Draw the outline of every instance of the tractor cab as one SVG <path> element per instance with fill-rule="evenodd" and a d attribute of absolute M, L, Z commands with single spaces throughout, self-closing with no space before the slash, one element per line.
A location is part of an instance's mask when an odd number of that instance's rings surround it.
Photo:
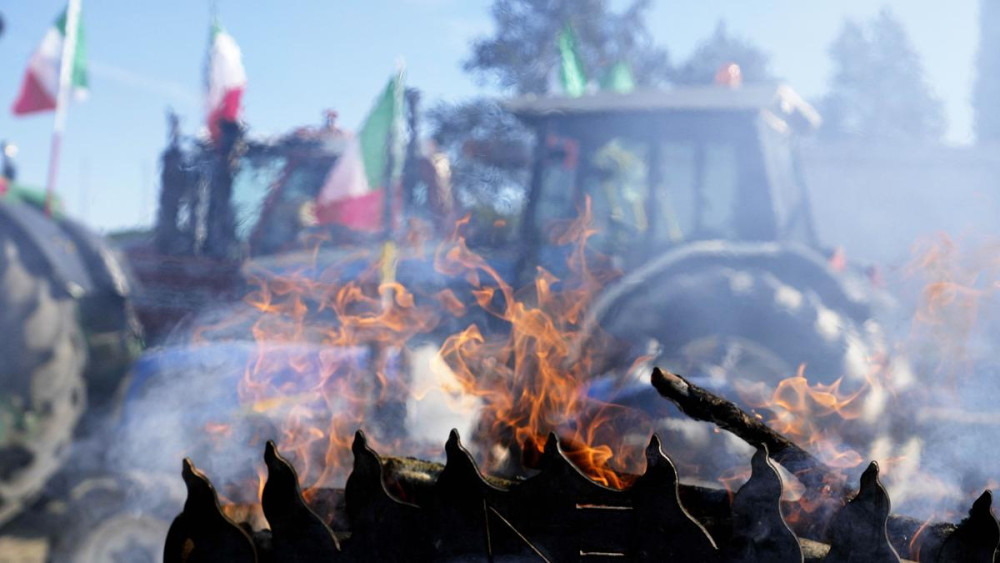
<path fill-rule="evenodd" d="M 559 220 L 576 216 L 589 197 L 597 234 L 591 241 L 596 248 L 619 259 L 626 271 L 647 260 L 653 251 L 685 242 L 710 239 L 749 241 L 792 241 L 815 247 L 817 243 L 796 153 L 795 136 L 813 130 L 819 124 L 819 114 L 788 87 L 759 85 L 733 88 L 716 86 L 616 93 L 605 92 L 579 97 L 524 97 L 508 102 L 507 107 L 537 133 L 531 184 L 522 224 L 524 238 L 544 242 L 546 231 Z"/>
<path fill-rule="evenodd" d="M 235 237 L 254 256 L 274 254 L 296 246 L 305 232 L 317 225 L 315 210 L 316 199 L 331 168 L 346 146 L 346 138 L 339 136 L 311 139 L 289 136 L 274 144 L 256 143 L 250 145 L 233 179 L 232 205 L 235 216 Z"/>

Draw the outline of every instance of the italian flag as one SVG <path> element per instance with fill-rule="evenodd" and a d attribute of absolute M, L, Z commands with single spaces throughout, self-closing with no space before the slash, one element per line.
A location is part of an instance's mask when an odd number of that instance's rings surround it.
<path fill-rule="evenodd" d="M 70 86 L 77 97 L 85 97 L 88 87 L 88 81 L 86 65 L 86 48 L 85 37 L 78 13 L 74 20 L 76 24 L 72 33 L 67 33 L 68 8 L 60 16 L 48 30 L 39 45 L 30 57 L 19 94 L 13 105 L 12 110 L 15 116 L 56 109 L 60 80 L 61 65 L 64 52 L 72 57 L 69 79 Z"/>
<path fill-rule="evenodd" d="M 376 232 L 382 229 L 386 191 L 399 179 L 402 168 L 402 138 L 400 134 L 403 99 L 402 73 L 391 79 L 379 97 L 357 134 L 351 138 L 346 149 L 333 166 L 327 176 L 317 198 L 316 212 L 318 221 L 323 224 L 337 223 L 358 231 Z"/>
<path fill-rule="evenodd" d="M 235 121 L 239 118 L 240 104 L 247 81 L 240 50 L 234 39 L 217 22 L 213 22 L 210 34 L 210 39 L 205 71 L 205 83 L 207 122 L 210 135 L 213 141 L 218 139 L 220 133 L 219 120 Z"/>

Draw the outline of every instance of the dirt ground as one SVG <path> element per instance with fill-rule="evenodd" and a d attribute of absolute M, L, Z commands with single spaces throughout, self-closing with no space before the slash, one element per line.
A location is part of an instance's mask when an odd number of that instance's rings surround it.
<path fill-rule="evenodd" d="M 22 539 L 10 537 L 0 537 L 0 563 L 44 563 L 48 555 L 48 545 L 44 540 L 36 539 Z"/>

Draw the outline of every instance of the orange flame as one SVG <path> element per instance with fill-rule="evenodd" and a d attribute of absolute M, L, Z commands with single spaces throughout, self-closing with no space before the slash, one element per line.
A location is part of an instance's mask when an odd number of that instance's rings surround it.
<path fill-rule="evenodd" d="M 268 438 L 275 438 L 281 451 L 295 460 L 304 489 L 333 486 L 346 476 L 345 460 L 350 460 L 350 442 L 355 430 L 364 427 L 376 411 L 406 395 L 405 344 L 416 335 L 432 330 L 439 316 L 434 307 L 418 305 L 414 295 L 397 282 L 377 279 L 382 263 L 371 264 L 358 278 L 345 283 L 330 282 L 341 277 L 339 270 L 360 257 L 353 254 L 319 272 L 314 264 L 289 274 L 250 276 L 251 291 L 244 300 L 251 308 L 222 322 L 196 330 L 196 338 L 209 338 L 212 333 L 235 328 L 238 335 L 244 329 L 257 343 L 256 353 L 245 369 L 237 391 L 243 414 L 249 419 L 261 420 Z M 216 422 L 207 427 L 210 434 L 231 435 L 230 425 Z M 259 473 L 258 488 L 262 487 L 263 476 Z M 378 445 L 380 433 L 371 435 Z"/>
<path fill-rule="evenodd" d="M 993 297 L 1000 286 L 1000 241 L 994 240 L 958 244 L 945 234 L 941 232 L 936 238 L 924 241 L 914 247 L 914 258 L 906 269 L 909 277 L 919 277 L 923 283 L 916 312 L 911 325 L 911 348 L 918 351 L 927 351 L 926 343 L 933 343 L 930 347 L 938 355 L 936 370 L 945 375 L 954 383 L 960 371 L 970 372 L 974 367 L 975 355 L 971 347 L 976 330 L 980 327 L 984 303 Z"/>
<path fill-rule="evenodd" d="M 849 394 L 841 391 L 842 377 L 830 384 L 810 383 L 805 374 L 806 365 L 799 365 L 796 375 L 782 380 L 771 392 L 765 382 L 749 383 L 738 380 L 735 387 L 742 400 L 754 408 L 767 409 L 772 414 L 765 422 L 773 429 L 787 437 L 814 455 L 828 467 L 841 474 L 860 465 L 865 460 L 859 452 L 844 445 L 841 434 L 846 422 L 858 419 L 861 415 L 863 399 L 873 383 L 872 377 L 864 385 Z M 785 482 L 783 499 L 792 503 L 785 517 L 789 523 L 795 523 L 806 513 L 813 513 L 819 510 L 832 511 L 840 501 L 838 483 L 830 483 L 821 491 L 807 492 L 799 481 Z M 724 482 L 728 489 L 730 483 Z"/>
<path fill-rule="evenodd" d="M 195 338 L 206 339 L 235 325 L 258 342 L 256 353 L 245 369 L 237 392 L 245 417 L 262 420 L 263 430 L 296 465 L 307 498 L 319 487 L 332 487 L 345 479 L 353 431 L 364 427 L 378 449 L 397 451 L 402 445 L 404 424 L 398 406 L 421 394 L 412 388 L 407 377 L 406 350 L 414 337 L 435 329 L 444 313 L 460 319 L 475 307 L 507 323 L 507 329 L 498 334 L 473 324 L 445 339 L 439 354 L 458 382 L 445 390 L 481 398 L 483 406 L 479 435 L 472 438 L 485 456 L 484 470 L 496 471 L 503 460 L 520 451 L 526 461 L 540 455 L 549 431 L 559 434 L 566 456 L 597 482 L 618 488 L 626 484 L 616 470 L 633 469 L 642 461 L 639 450 L 623 455 L 622 426 L 638 419 L 622 407 L 589 400 L 586 383 L 597 347 L 582 357 L 572 357 L 569 343 L 580 330 L 584 310 L 610 274 L 592 272 L 585 246 L 592 231 L 589 200 L 581 217 L 558 226 L 555 242 L 573 247 L 568 261 L 572 274 L 563 280 L 540 268 L 532 285 L 516 292 L 485 259 L 468 248 L 461 233 L 469 218 L 458 221 L 454 233 L 434 253 L 434 267 L 441 273 L 469 284 L 471 302 L 463 302 L 450 288 L 423 297 L 394 280 L 388 252 L 352 280 L 340 282 L 356 254 L 320 270 L 316 264 L 320 251 L 313 249 L 313 263 L 288 274 L 258 273 L 249 278 L 253 289 L 245 299 L 251 310 L 197 330 Z M 224 434 L 229 422 L 211 424 L 211 434 Z M 407 248 L 397 254 L 422 259 L 421 250 Z M 403 239 L 420 246 L 422 236 L 407 236 Z M 373 432 L 373 424 L 392 427 Z"/>
<path fill-rule="evenodd" d="M 586 241 L 593 233 L 589 200 L 580 217 L 556 228 L 555 243 L 574 246 L 568 261 L 572 276 L 562 280 L 540 267 L 532 286 L 517 293 L 482 257 L 469 250 L 460 229 L 469 219 L 463 219 L 448 243 L 438 249 L 434 265 L 442 274 L 463 275 L 476 288 L 471 292 L 478 307 L 509 324 L 509 332 L 486 335 L 474 324 L 445 340 L 440 353 L 457 378 L 460 392 L 484 399 L 478 442 L 504 446 L 490 449 L 487 467 L 493 470 L 510 461 L 507 454 L 519 451 L 528 465 L 540 455 L 549 432 L 559 434 L 565 453 L 574 463 L 598 483 L 617 488 L 627 485 L 617 471 L 637 465 L 637 452 L 623 452 L 622 431 L 625 425 L 637 422 L 637 415 L 620 406 L 599 403 L 587 397 L 587 382 L 596 349 L 581 357 L 572 357 L 570 342 L 580 333 L 584 311 L 610 274 L 597 274 L 589 268 Z"/>
<path fill-rule="evenodd" d="M 848 469 L 860 465 L 864 459 L 858 452 L 841 446 L 838 431 L 841 421 L 854 420 L 861 416 L 861 399 L 869 388 L 867 384 L 848 395 L 840 391 L 842 378 L 829 385 L 809 382 L 805 375 L 805 364 L 799 366 L 797 374 L 781 381 L 770 395 L 766 396 L 766 384 L 737 381 L 736 388 L 741 398 L 752 407 L 766 409 L 771 412 L 771 418 L 766 421 L 769 426 L 812 452 L 828 466 L 837 469 Z"/>

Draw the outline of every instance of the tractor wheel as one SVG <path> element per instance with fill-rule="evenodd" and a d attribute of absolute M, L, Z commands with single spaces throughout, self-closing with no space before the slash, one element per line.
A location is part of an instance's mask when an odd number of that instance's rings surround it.
<path fill-rule="evenodd" d="M 100 561 L 113 562 L 155 563 L 162 560 L 163 545 L 171 520 L 180 510 L 186 494 L 179 479 L 151 474 L 131 474 L 89 478 L 80 482 L 69 493 L 63 519 L 65 523 L 53 537 L 50 546 L 52 563 L 87 563 Z"/>
<path fill-rule="evenodd" d="M 79 304 L 88 350 L 89 360 L 84 375 L 91 409 L 113 409 L 119 406 L 122 383 L 133 363 L 143 348 L 142 329 L 132 304 L 121 296 L 97 296 L 84 298 Z"/>
<path fill-rule="evenodd" d="M 632 344 L 646 345 L 653 359 L 609 400 L 647 412 L 665 445 L 680 464 L 699 468 L 698 474 L 714 474 L 747 462 L 752 451 L 743 441 L 727 433 L 718 433 L 713 424 L 691 420 L 653 390 L 649 383 L 650 364 L 681 374 L 697 385 L 735 401 L 748 410 L 763 406 L 758 400 L 770 399 L 779 382 L 795 375 L 801 365 L 808 382 L 830 384 L 842 377 L 840 389 L 845 395 L 867 384 L 879 331 L 874 323 L 868 323 L 862 332 L 851 319 L 826 307 L 814 292 L 789 286 L 771 272 L 760 270 L 739 270 L 720 266 L 670 277 L 655 287 L 651 284 L 635 290 L 599 323 L 612 336 Z M 863 400 L 861 419 L 842 430 L 845 444 L 855 449 L 868 450 L 878 432 L 886 394 L 874 384 Z"/>
<path fill-rule="evenodd" d="M 78 300 L 79 316 L 88 347 L 88 363 L 85 373 L 89 410 L 113 410 L 117 405 L 122 381 L 143 347 L 143 331 L 129 296 L 135 291 L 136 283 L 125 257 L 106 240 L 74 221 L 63 219 L 59 225 L 62 231 L 74 244 L 88 271 L 95 289 Z"/>
<path fill-rule="evenodd" d="M 711 388 L 722 391 L 738 379 L 774 384 L 795 374 L 801 364 L 809 380 L 828 384 L 843 376 L 844 389 L 865 383 L 871 357 L 869 346 L 876 339 L 877 327 L 867 326 L 865 336 L 848 317 L 826 307 L 815 293 L 788 285 L 771 272 L 715 267 L 692 273 L 672 276 L 656 287 L 651 284 L 633 293 L 599 324 L 605 331 L 628 342 L 656 341 L 661 361 L 673 362 L 661 367 L 699 379 Z"/>
<path fill-rule="evenodd" d="M 0 365 L 0 524 L 10 519 L 38 494 L 49 479 L 63 465 L 75 429 L 86 405 L 86 392 L 83 374 L 87 356 L 87 347 L 77 316 L 77 304 L 71 296 L 62 294 L 54 285 L 41 258 L 19 246 L 18 240 L 0 229 Z"/>

